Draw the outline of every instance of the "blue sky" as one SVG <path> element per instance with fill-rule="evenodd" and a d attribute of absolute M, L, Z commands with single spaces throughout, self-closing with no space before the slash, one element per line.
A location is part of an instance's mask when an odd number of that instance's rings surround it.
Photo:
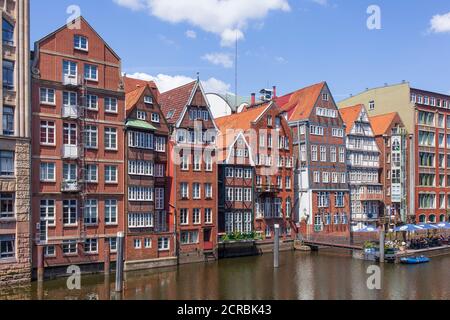
<path fill-rule="evenodd" d="M 406 80 L 416 87 L 450 94 L 450 1 L 436 0 L 232 0 L 222 8 L 217 0 L 97 0 L 31 0 L 31 34 L 33 42 L 64 24 L 69 15 L 65 12 L 71 4 L 79 5 L 82 14 L 122 58 L 123 71 L 129 74 L 139 73 L 141 77 L 154 77 L 162 87 L 167 88 L 195 77 L 198 71 L 202 79 L 208 81 L 208 90 L 234 90 L 234 47 L 229 45 L 230 36 L 240 35 L 239 48 L 239 95 L 247 95 L 262 88 L 277 85 L 280 95 L 326 79 L 337 101 L 370 87 L 396 83 Z M 366 25 L 368 5 L 377 4 L 381 10 L 381 30 L 369 30 Z M 430 31 L 432 17 L 437 16 L 433 21 L 434 31 Z"/>

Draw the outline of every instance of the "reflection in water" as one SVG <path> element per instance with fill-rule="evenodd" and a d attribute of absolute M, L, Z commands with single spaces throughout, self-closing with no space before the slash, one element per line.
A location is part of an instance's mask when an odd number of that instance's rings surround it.
<path fill-rule="evenodd" d="M 409 266 L 388 264 L 381 266 L 382 274 L 382 290 L 369 290 L 366 285 L 368 276 L 366 272 L 371 263 L 352 259 L 350 253 L 343 251 L 322 250 L 318 253 L 286 252 L 280 254 L 280 269 L 273 270 L 273 255 L 222 260 L 217 262 L 187 265 L 129 273 L 125 275 L 124 293 L 120 294 L 114 293 L 114 275 L 105 277 L 100 275 L 83 276 L 81 290 L 68 291 L 65 278 L 47 282 L 42 285 L 35 284 L 30 288 L 11 290 L 7 293 L 0 293 L 0 299 L 49 299 L 70 300 L 74 299 L 85 300 L 89 299 L 112 300 L 124 299 L 129 300 L 160 300 L 187 299 L 202 300 L 209 299 L 228 300 L 265 299 L 294 300 L 329 299 L 333 300 L 350 299 L 450 299 L 450 279 L 449 274 L 450 256 L 438 257 L 433 258 L 431 263 L 425 265 Z"/>

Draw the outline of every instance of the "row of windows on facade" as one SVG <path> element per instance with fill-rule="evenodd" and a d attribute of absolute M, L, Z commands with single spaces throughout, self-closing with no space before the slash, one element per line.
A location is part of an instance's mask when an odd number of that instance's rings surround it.
<path fill-rule="evenodd" d="M 339 214 L 335 214 L 331 215 L 330 213 L 326 213 L 322 215 L 316 214 L 314 218 L 314 225 L 320 227 L 332 225 L 347 225 L 348 223 L 348 217 L 346 213 Z"/>
<path fill-rule="evenodd" d="M 64 226 L 77 226 L 79 222 L 79 202 L 75 199 L 69 199 L 65 200 L 62 200 L 62 221 Z M 57 213 L 56 206 L 56 201 L 53 199 L 42 199 L 40 202 L 40 214 L 41 222 L 45 222 L 46 226 L 55 227 L 56 225 L 56 217 Z M 83 220 L 85 224 L 97 225 L 99 221 L 98 209 L 99 205 L 99 201 L 96 199 L 87 199 L 85 202 L 83 212 Z M 118 221 L 118 201 L 115 199 L 107 199 L 103 201 L 104 216 L 103 219 L 105 224 L 110 225 L 117 225 Z"/>
<path fill-rule="evenodd" d="M 149 212 L 145 213 L 128 213 L 128 224 L 129 228 L 155 228 L 154 213 Z M 43 199 L 40 203 L 40 215 L 41 221 L 46 221 L 46 226 L 56 227 L 56 201 L 52 199 Z M 86 199 L 84 204 L 83 213 L 83 220 L 86 225 L 97 225 L 100 219 L 98 214 L 99 202 L 97 199 Z M 158 231 L 165 231 L 167 226 L 167 216 L 164 210 L 164 194 L 156 190 L 157 195 L 157 199 L 155 207 L 156 211 Z M 113 225 L 117 224 L 117 200 L 104 200 L 104 221 L 106 224 Z M 63 200 L 63 221 L 66 221 L 65 225 L 77 223 L 77 219 L 72 223 L 73 210 L 77 210 L 77 200 Z M 13 210 L 13 199 L 8 196 L 4 200 L 8 201 L 5 207 L 6 211 L 5 214 L 14 214 L 9 210 Z M 2 215 L 3 217 L 3 208 Z"/>
<path fill-rule="evenodd" d="M 245 202 L 252 202 L 252 197 L 253 189 L 251 188 L 234 188 L 229 187 L 225 188 L 226 197 L 226 201 L 232 202 L 233 201 L 240 202 L 244 201 Z"/>
<path fill-rule="evenodd" d="M 419 130 L 419 135 L 418 139 L 419 143 L 419 146 L 428 147 L 435 147 L 436 145 L 440 148 L 445 148 L 450 149 L 450 134 L 445 135 L 447 134 L 442 133 L 438 134 L 438 139 L 436 142 L 436 134 L 435 132 Z"/>
<path fill-rule="evenodd" d="M 77 240 L 64 240 L 61 246 L 62 254 L 65 255 L 79 255 L 79 245 Z M 99 239 L 95 238 L 89 238 L 82 244 L 83 252 L 86 254 L 95 254 L 95 255 L 99 253 Z M 158 251 L 166 251 L 170 250 L 170 237 L 158 237 Z M 44 252 L 45 257 L 56 257 L 56 245 L 50 245 L 45 247 Z M 104 243 L 109 243 L 110 251 L 113 253 L 117 252 L 117 238 L 106 238 Z M 149 238 L 144 238 L 144 248 L 148 249 L 153 247 L 152 240 Z M 139 249 L 142 248 L 141 240 L 137 238 L 134 242 L 135 249 Z"/>
<path fill-rule="evenodd" d="M 253 170 L 252 169 L 236 168 L 230 167 L 226 167 L 225 172 L 226 179 L 227 178 L 248 179 L 252 179 L 253 174 Z"/>
<path fill-rule="evenodd" d="M 446 167 L 446 155 L 444 154 L 439 154 L 437 158 L 435 153 L 423 152 L 419 152 L 419 166 L 422 167 L 426 167 L 435 168 L 437 164 L 439 168 L 445 169 Z M 450 164 L 450 154 L 448 155 L 447 156 L 447 165 Z M 435 163 L 437 159 L 438 163 Z"/>
<path fill-rule="evenodd" d="M 272 186 L 272 177 L 266 176 L 259 176 L 259 174 L 256 178 L 256 185 L 259 186 Z M 285 179 L 285 185 L 284 185 L 286 190 L 290 190 L 292 187 L 292 179 L 290 176 L 286 176 Z M 276 179 L 276 185 L 279 189 L 283 189 L 283 177 L 281 176 L 277 176 Z"/>
<path fill-rule="evenodd" d="M 379 152 L 376 142 L 375 138 L 371 137 L 360 137 L 352 136 L 347 138 L 347 148 L 349 149 L 361 151 L 374 152 Z"/>
<path fill-rule="evenodd" d="M 181 143 L 204 144 L 215 143 L 217 134 L 215 130 L 196 130 L 178 129 L 177 132 L 177 143 Z"/>
<path fill-rule="evenodd" d="M 259 148 L 274 148 L 273 135 L 271 134 L 260 133 L 259 138 Z M 289 142 L 289 138 L 286 136 L 278 136 L 278 134 L 277 133 L 278 139 L 278 144 L 274 147 L 278 147 L 278 149 L 283 150 L 290 150 Z"/>
<path fill-rule="evenodd" d="M 428 218 L 426 214 L 422 214 L 420 215 L 419 216 L 419 223 L 435 223 L 439 221 L 440 222 L 445 222 L 446 220 L 446 215 L 444 214 L 440 214 L 439 217 L 438 221 L 437 219 L 437 215 L 433 214 L 428 215 Z"/>
<path fill-rule="evenodd" d="M 370 219 L 374 219 L 378 217 L 379 211 L 379 202 L 375 201 L 365 201 L 363 202 L 355 200 L 351 200 L 351 208 L 352 216 L 360 218 L 367 218 L 365 217 L 360 217 L 362 216 L 366 216 Z"/>
<path fill-rule="evenodd" d="M 283 206 L 281 198 L 267 198 L 263 199 L 258 197 L 255 202 L 255 210 L 257 219 L 268 218 L 283 218 Z M 292 213 L 292 201 L 290 197 L 288 197 L 285 202 L 284 214 L 286 218 L 290 218 Z"/>
<path fill-rule="evenodd" d="M 330 192 L 318 192 L 317 195 L 317 206 L 320 208 L 327 208 L 331 206 L 330 200 L 331 194 Z M 334 201 L 335 199 L 334 207 L 345 207 L 345 193 L 343 192 L 335 192 L 334 195 Z"/>
<path fill-rule="evenodd" d="M 450 100 L 443 99 L 432 97 L 422 95 L 414 93 L 411 93 L 411 102 L 436 107 L 440 107 L 448 109 L 450 108 Z"/>
<path fill-rule="evenodd" d="M 423 173 L 419 173 L 419 182 L 418 186 L 425 187 L 450 187 L 450 175 L 446 175 L 440 174 L 438 177 L 438 184 L 436 184 L 436 176 L 435 174 Z"/>
<path fill-rule="evenodd" d="M 75 79 L 77 82 L 78 72 L 78 63 L 74 61 L 68 60 L 63 60 L 63 81 L 67 81 L 69 79 Z M 96 65 L 84 63 L 84 80 L 93 81 L 97 82 L 99 80 L 98 75 L 98 66 Z"/>
<path fill-rule="evenodd" d="M 311 145 L 311 161 L 316 162 L 320 161 L 321 162 L 327 162 L 330 158 L 330 162 L 337 163 L 338 159 L 340 163 L 345 163 L 345 156 L 346 154 L 345 147 L 339 147 L 339 154 L 337 154 L 337 148 L 332 146 L 333 147 L 320 146 L 320 154 L 319 152 L 319 146 L 315 145 Z M 300 146 L 300 157 L 301 161 L 307 161 L 307 154 L 306 145 L 304 144 Z M 328 148 L 329 150 L 329 158 L 328 155 Z M 319 160 L 319 155 L 321 156 Z M 339 159 L 338 158 L 339 155 Z"/>
<path fill-rule="evenodd" d="M 181 170 L 185 171 L 189 171 L 190 169 L 190 164 L 193 157 L 193 170 L 196 171 L 201 171 L 202 169 L 202 163 L 204 160 L 204 169 L 209 172 L 213 171 L 213 160 L 211 155 L 209 154 L 205 154 L 204 156 L 200 155 L 202 154 L 194 153 L 194 155 L 188 154 L 183 154 L 180 159 L 180 166 Z"/>
<path fill-rule="evenodd" d="M 62 94 L 63 107 L 73 108 L 74 114 L 67 114 L 66 110 L 62 110 L 64 115 L 78 115 L 82 113 L 76 112 L 79 105 L 78 99 L 79 99 L 77 92 L 69 91 L 63 91 Z M 40 103 L 42 104 L 56 106 L 56 93 L 55 89 L 47 88 L 40 88 Z M 111 97 L 104 97 L 103 100 L 104 112 L 109 113 L 118 114 L 118 102 L 117 98 Z M 100 98 L 97 95 L 87 94 L 85 100 L 86 98 L 86 103 L 85 107 L 92 111 L 98 111 L 99 109 Z M 158 117 L 157 121 L 153 122 L 160 122 Z"/>
<path fill-rule="evenodd" d="M 252 227 L 253 223 L 252 214 L 251 212 L 225 212 L 225 231 L 227 234 L 238 233 L 248 234 L 252 232 Z"/>
<path fill-rule="evenodd" d="M 129 175 L 141 175 L 159 177 L 165 177 L 165 164 L 155 164 L 150 161 L 129 161 L 128 171 Z M 40 178 L 41 182 L 56 182 L 56 163 L 52 162 L 42 162 L 40 166 Z M 63 182 L 77 182 L 79 172 L 77 164 L 69 163 L 63 163 Z M 104 165 L 104 183 L 118 183 L 118 178 L 119 174 L 117 165 Z M 84 181 L 90 183 L 98 183 L 98 171 L 99 165 L 95 164 L 87 164 L 84 171 Z"/>
<path fill-rule="evenodd" d="M 40 142 L 42 145 L 55 146 L 57 137 L 56 132 L 56 125 L 54 121 L 41 121 L 40 126 Z M 63 145 L 78 146 L 78 126 L 73 123 L 63 123 Z M 98 149 L 98 138 L 99 130 L 97 126 L 91 125 L 87 125 L 84 129 L 83 140 L 84 138 L 84 147 L 87 148 Z M 117 143 L 117 136 L 118 138 L 117 128 L 105 127 L 104 130 L 104 146 L 105 150 L 110 150 L 117 151 L 118 146 Z M 163 140 L 161 144 L 165 145 L 165 140 Z"/>
<path fill-rule="evenodd" d="M 197 200 L 203 199 L 202 198 L 202 184 L 198 183 L 193 183 L 192 186 L 192 199 Z M 180 194 L 182 199 L 189 199 L 190 195 L 190 192 L 189 183 L 185 183 L 183 182 L 181 183 L 180 184 Z M 212 199 L 213 197 L 213 185 L 210 183 L 205 183 L 204 186 L 204 199 Z"/>
<path fill-rule="evenodd" d="M 335 172 L 329 173 L 331 172 L 326 172 L 314 171 L 313 174 L 313 182 L 316 183 L 325 183 L 323 184 L 332 183 L 337 183 L 344 184 L 347 182 L 346 176 L 347 178 L 346 173 L 341 173 Z"/>
<path fill-rule="evenodd" d="M 311 135 L 320 136 L 328 135 L 327 130 L 325 127 L 316 125 L 310 125 L 309 128 L 309 132 Z M 343 138 L 344 136 L 344 129 L 340 128 L 331 128 L 331 136 L 334 137 L 339 138 Z M 301 127 L 300 125 L 300 133 L 301 135 L 305 135 L 307 126 L 306 125 L 302 125 Z"/>
<path fill-rule="evenodd" d="M 273 156 L 259 153 L 256 156 L 256 165 L 259 166 L 264 166 L 269 167 L 273 166 Z M 284 167 L 287 168 L 292 168 L 293 166 L 294 158 L 292 157 L 287 157 L 281 156 L 279 155 L 277 159 L 277 167 L 280 168 Z"/>
<path fill-rule="evenodd" d="M 439 198 L 435 193 L 419 193 L 419 208 L 422 209 L 450 209 L 450 195 L 443 194 L 439 194 Z M 436 199 L 438 199 L 438 203 L 437 204 Z M 447 200 L 447 206 L 446 203 L 446 198 Z"/>
<path fill-rule="evenodd" d="M 450 129 L 450 115 L 438 114 L 431 112 L 423 111 L 419 111 L 418 116 L 418 124 L 420 125 L 436 127 L 436 117 L 437 119 L 437 127 L 442 129 L 446 128 L 446 127 Z"/>
<path fill-rule="evenodd" d="M 194 208 L 192 211 L 192 224 L 197 225 L 201 225 L 202 223 L 202 209 L 200 208 Z M 180 224 L 183 225 L 189 225 L 190 223 L 190 213 L 189 209 L 185 209 L 183 208 L 179 210 L 180 216 Z M 207 224 L 212 224 L 213 222 L 213 212 L 211 208 L 205 208 L 203 209 L 204 219 L 204 223 Z"/>

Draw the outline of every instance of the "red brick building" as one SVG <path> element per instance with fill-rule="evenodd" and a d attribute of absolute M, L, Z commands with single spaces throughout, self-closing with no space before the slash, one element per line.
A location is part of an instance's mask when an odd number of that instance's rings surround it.
<path fill-rule="evenodd" d="M 296 227 L 292 209 L 294 199 L 293 188 L 293 150 L 291 134 L 287 121 L 281 115 L 282 111 L 274 101 L 251 105 L 240 113 L 216 119 L 217 123 L 222 135 L 235 135 L 236 144 L 231 144 L 227 154 L 228 164 L 234 152 L 236 157 L 239 151 L 229 152 L 240 147 L 243 151 L 239 152 L 245 159 L 244 163 L 234 166 L 224 165 L 224 173 L 219 177 L 225 181 L 222 185 L 219 198 L 225 198 L 225 208 L 221 208 L 224 214 L 223 220 L 226 231 L 236 231 L 236 225 L 243 225 L 244 231 L 249 231 L 250 210 L 253 209 L 253 228 L 263 239 L 272 240 L 274 236 L 274 225 L 280 225 L 282 238 L 287 239 L 294 239 L 296 231 Z M 249 183 L 254 181 L 254 193 L 245 196 L 245 192 L 249 192 Z M 250 178 L 249 169 L 254 164 L 254 178 Z M 251 199 L 254 203 L 254 208 L 250 208 L 250 201 L 244 201 Z M 246 158 L 246 150 L 250 151 Z M 242 212 L 242 205 L 246 206 Z M 239 172 L 236 180 L 236 172 Z"/>
<path fill-rule="evenodd" d="M 277 103 L 283 110 L 292 132 L 295 175 L 294 187 L 295 201 L 293 206 L 297 222 L 301 225 L 301 231 L 304 236 L 327 234 L 333 234 L 339 236 L 350 236 L 349 219 L 350 215 L 349 186 L 347 179 L 347 172 L 345 134 L 345 127 L 327 83 L 322 82 L 275 99 Z"/>
<path fill-rule="evenodd" d="M 380 154 L 380 164 L 379 177 L 380 181 L 383 186 L 383 200 L 380 207 L 380 212 L 384 217 L 387 224 L 392 227 L 400 223 L 408 223 L 407 211 L 409 201 L 408 196 L 409 185 L 408 158 L 408 138 L 405 127 L 398 113 L 391 113 L 375 116 L 369 118 Z"/>
<path fill-rule="evenodd" d="M 169 210 L 168 201 L 170 189 L 168 188 L 170 181 L 167 176 L 169 127 L 157 100 L 159 93 L 155 84 L 124 77 L 126 93 L 125 153 L 126 191 L 126 198 L 125 219 L 127 223 L 125 237 L 125 270 L 143 269 L 158 266 L 170 265 L 176 263 L 174 239 L 173 217 L 168 214 Z"/>
<path fill-rule="evenodd" d="M 36 42 L 33 63 L 32 96 L 32 134 L 35 138 L 32 144 L 32 202 L 33 222 L 32 235 L 34 240 L 33 263 L 36 268 L 39 254 L 45 255 L 44 263 L 46 270 L 76 264 L 85 267 L 100 268 L 105 259 L 105 245 L 109 244 L 113 260 L 116 247 L 116 234 L 124 229 L 124 146 L 123 135 L 125 114 L 124 93 L 121 78 L 121 60 L 117 55 L 86 21 L 82 16 L 70 25 L 66 25 Z"/>
<path fill-rule="evenodd" d="M 210 257 L 217 257 L 217 176 L 216 145 L 217 128 L 200 81 L 198 80 L 161 94 L 159 98 L 160 105 L 169 125 L 171 136 L 168 178 L 171 180 L 171 190 L 169 199 L 170 213 L 174 218 L 177 233 L 176 252 L 180 263 L 202 261 Z"/>

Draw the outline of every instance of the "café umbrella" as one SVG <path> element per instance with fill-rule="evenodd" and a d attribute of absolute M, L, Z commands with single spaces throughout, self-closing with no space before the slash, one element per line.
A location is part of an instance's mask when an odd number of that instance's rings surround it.
<path fill-rule="evenodd" d="M 430 224 L 419 224 L 418 226 L 424 230 L 435 230 L 440 228 L 436 225 Z"/>
<path fill-rule="evenodd" d="M 364 233 L 377 232 L 378 230 L 377 228 L 373 227 L 368 226 L 370 227 L 365 227 L 361 229 L 354 231 L 357 233 Z"/>
<path fill-rule="evenodd" d="M 401 226 L 394 229 L 395 232 L 413 232 L 423 230 L 425 230 L 421 227 L 416 225 L 410 224 L 406 224 L 408 225 Z"/>
<path fill-rule="evenodd" d="M 438 224 L 437 223 L 437 227 L 440 229 L 450 229 L 450 223 L 446 222 L 442 222 Z"/>

